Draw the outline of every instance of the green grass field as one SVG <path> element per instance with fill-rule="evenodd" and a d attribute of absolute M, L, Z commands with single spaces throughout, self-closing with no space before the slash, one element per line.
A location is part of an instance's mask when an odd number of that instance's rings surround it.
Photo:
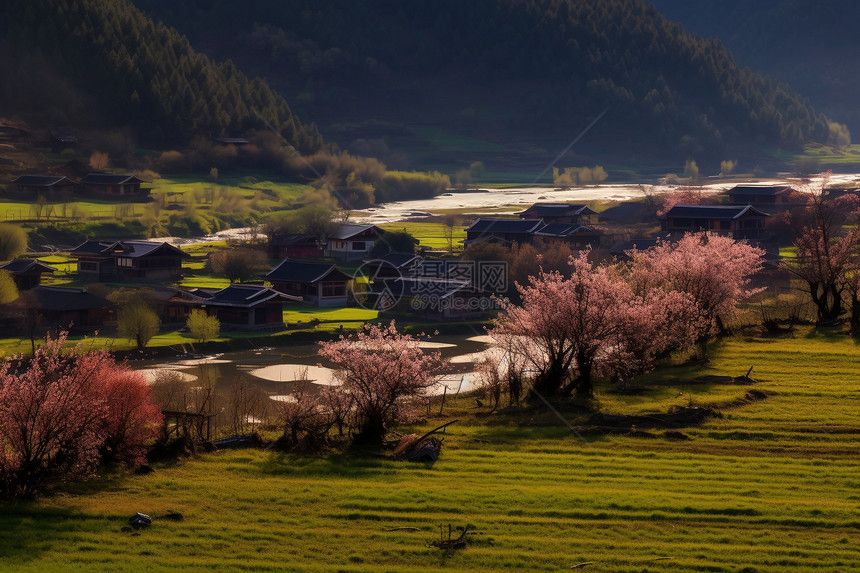
<path fill-rule="evenodd" d="M 405 230 L 419 241 L 420 246 L 432 249 L 442 249 L 447 250 L 449 246 L 448 239 L 445 235 L 446 227 L 443 223 L 403 221 L 405 222 L 385 223 L 378 225 L 382 228 L 389 231 L 400 231 Z M 465 226 L 458 225 L 453 228 L 453 247 L 455 251 L 463 250 L 461 241 L 466 238 Z"/>
<path fill-rule="evenodd" d="M 858 442 L 860 402 L 860 350 L 854 342 L 830 331 L 806 331 L 793 338 L 732 338 L 714 346 L 706 367 L 674 367 L 647 378 L 635 393 L 598 388 L 597 402 L 608 412 L 646 412 L 676 404 L 721 404 L 722 417 L 683 431 L 690 439 L 682 441 L 620 435 L 579 439 L 541 405 L 513 413 L 490 413 L 468 397 L 448 398 L 444 417 L 433 416 L 417 430 L 435 426 L 444 419 L 461 418 L 447 432 L 441 459 L 434 464 L 411 464 L 359 453 L 302 457 L 255 450 L 225 451 L 158 467 L 152 476 L 130 476 L 121 471 L 41 500 L 0 506 L 0 569 L 6 571 L 115 570 L 422 572 L 439 571 L 563 571 L 577 565 L 590 572 L 695 571 L 758 572 L 851 571 L 860 567 L 860 446 Z M 678 380 L 706 374 L 741 375 L 752 365 L 755 388 L 768 394 L 765 400 L 726 407 L 744 395 L 749 386 L 688 384 Z M 439 525 L 468 526 L 477 533 L 463 551 L 441 551 L 427 545 L 439 536 Z M 154 526 L 137 534 L 122 530 L 130 516 L 139 511 L 154 516 Z M 159 518 L 171 510 L 183 514 L 182 522 Z"/>

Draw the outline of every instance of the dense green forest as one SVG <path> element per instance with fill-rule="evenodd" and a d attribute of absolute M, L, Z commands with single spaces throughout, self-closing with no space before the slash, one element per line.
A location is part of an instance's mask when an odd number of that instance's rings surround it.
<path fill-rule="evenodd" d="M 828 120 L 791 88 L 738 65 L 721 43 L 689 34 L 643 0 L 498 0 L 490 3 L 443 0 L 340 2 L 333 0 L 263 0 L 242 4 L 229 0 L 135 0 L 143 10 L 186 33 L 197 47 L 218 58 L 232 57 L 243 70 L 266 77 L 304 117 L 314 118 L 328 138 L 355 151 L 373 150 L 386 160 L 392 143 L 440 129 L 481 141 L 458 145 L 460 151 L 488 152 L 490 165 L 495 144 L 507 158 L 535 146 L 536 155 L 571 139 L 606 108 L 610 110 L 579 146 L 595 152 L 660 153 L 715 162 L 733 150 L 768 147 L 796 147 L 810 140 L 827 140 Z"/>
<path fill-rule="evenodd" d="M 17 114 L 42 127 L 70 125 L 80 128 L 129 126 L 143 143 L 186 142 L 194 135 L 219 136 L 240 134 L 248 129 L 265 127 L 261 118 L 277 129 L 294 147 L 307 154 L 321 149 L 323 141 L 315 125 L 302 123 L 292 112 L 284 98 L 259 79 L 250 79 L 228 60 L 218 64 L 192 48 L 186 37 L 160 23 L 156 24 L 126 0 L 5 0 L 0 7 L 0 69 L 5 79 L 0 84 L 0 108 L 7 114 Z"/>
<path fill-rule="evenodd" d="M 789 83 L 797 90 L 810 98 L 816 106 L 833 119 L 847 124 L 851 131 L 860 132 L 860 113 L 856 105 L 856 95 L 860 89 L 860 4 L 854 0 L 738 0 L 652 0 L 656 7 L 668 18 L 679 21 L 689 30 L 703 36 L 718 37 L 732 52 L 740 63 Z"/>

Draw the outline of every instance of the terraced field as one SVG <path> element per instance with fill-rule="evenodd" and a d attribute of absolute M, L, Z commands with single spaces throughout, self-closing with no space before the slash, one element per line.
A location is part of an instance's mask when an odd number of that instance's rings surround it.
<path fill-rule="evenodd" d="M 718 405 L 723 417 L 680 431 L 689 438 L 669 440 L 660 429 L 628 435 L 589 435 L 583 441 L 542 405 L 493 414 L 466 395 L 446 402 L 444 419 L 461 418 L 447 432 L 442 457 L 434 465 L 411 464 L 365 453 L 304 457 L 253 450 L 223 452 L 160 467 L 150 476 L 129 476 L 119 472 L 46 499 L 0 508 L 0 569 L 12 571 L 101 570 L 409 571 L 563 571 L 575 566 L 590 572 L 695 571 L 759 572 L 844 571 L 860 569 L 860 376 L 860 351 L 853 341 L 832 333 L 807 332 L 786 339 L 736 338 L 713 347 L 707 366 L 670 368 L 623 392 L 601 387 L 596 401 L 607 414 L 664 411 L 670 405 Z M 476 532 L 464 550 L 442 551 L 427 544 L 439 538 L 440 523 Z M 753 365 L 754 385 L 691 383 L 695 376 L 744 374 Z M 121 529 L 137 510 L 155 516 L 153 527 L 136 534 Z M 569 406 L 562 417 L 579 424 L 585 418 Z M 743 401 L 750 388 L 765 393 L 764 400 Z M 183 521 L 160 518 L 171 511 L 181 512 Z M 420 429 L 438 424 L 444 418 L 432 417 Z"/>

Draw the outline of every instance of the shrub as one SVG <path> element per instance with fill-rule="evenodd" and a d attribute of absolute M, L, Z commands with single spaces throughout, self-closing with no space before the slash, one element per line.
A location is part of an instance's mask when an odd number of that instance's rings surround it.
<path fill-rule="evenodd" d="M 0 498 L 33 497 L 54 483 L 87 478 L 94 475 L 103 456 L 133 466 L 142 463 L 146 441 L 156 435 L 160 421 L 159 408 L 150 401 L 151 392 L 142 375 L 123 364 L 119 364 L 105 351 L 80 353 L 80 346 L 64 352 L 65 333 L 39 347 L 30 362 L 8 361 L 0 365 Z"/>

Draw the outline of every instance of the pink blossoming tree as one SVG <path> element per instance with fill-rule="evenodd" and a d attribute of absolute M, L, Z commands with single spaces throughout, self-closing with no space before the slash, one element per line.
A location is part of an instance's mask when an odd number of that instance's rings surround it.
<path fill-rule="evenodd" d="M 649 249 L 641 251 L 632 250 L 627 253 L 631 260 L 630 271 L 631 282 L 637 293 L 644 294 L 655 290 L 674 291 L 688 294 L 696 304 L 704 320 L 699 339 L 726 331 L 726 321 L 735 315 L 738 302 L 760 291 L 749 287 L 751 277 L 761 269 L 763 250 L 725 236 L 709 233 L 686 234 L 677 242 L 663 242 Z"/>
<path fill-rule="evenodd" d="M 62 335 L 40 347 L 29 362 L 6 361 L 0 367 L 0 497 L 8 498 L 35 495 L 53 483 L 90 477 L 94 474 L 103 455 L 132 465 L 142 464 L 145 442 L 156 434 L 160 420 L 160 409 L 150 402 L 150 391 L 141 374 L 131 371 L 126 365 L 118 364 L 105 352 L 63 351 L 66 336 Z"/>
<path fill-rule="evenodd" d="M 438 382 L 443 364 L 439 352 L 424 352 L 419 346 L 419 339 L 413 336 L 399 333 L 393 320 L 389 325 L 366 325 L 354 335 L 341 337 L 335 341 L 321 343 L 318 354 L 334 364 L 345 401 L 354 407 L 354 422 L 357 440 L 371 443 L 380 442 L 389 428 L 402 420 L 416 400 L 425 395 L 429 388 Z"/>

